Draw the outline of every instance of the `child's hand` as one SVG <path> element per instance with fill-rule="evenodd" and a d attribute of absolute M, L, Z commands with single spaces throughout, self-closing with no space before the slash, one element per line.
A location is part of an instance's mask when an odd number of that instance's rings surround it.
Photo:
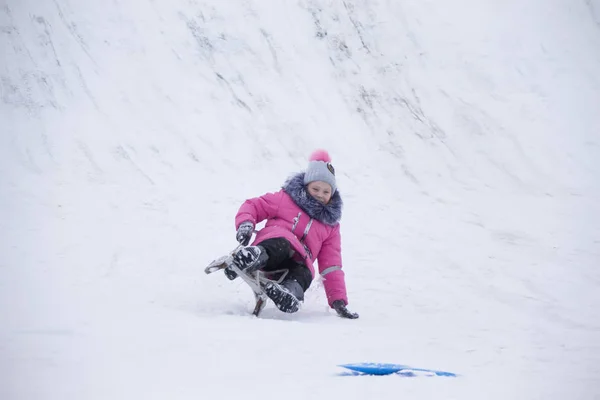
<path fill-rule="evenodd" d="M 249 244 L 254 229 L 254 225 L 251 221 L 246 221 L 239 225 L 236 235 L 236 240 L 241 244 L 245 246 Z"/>
<path fill-rule="evenodd" d="M 351 319 L 355 319 L 359 318 L 359 314 L 350 312 L 347 308 L 343 300 L 335 300 L 332 305 L 335 310 L 340 317 L 345 318 Z"/>

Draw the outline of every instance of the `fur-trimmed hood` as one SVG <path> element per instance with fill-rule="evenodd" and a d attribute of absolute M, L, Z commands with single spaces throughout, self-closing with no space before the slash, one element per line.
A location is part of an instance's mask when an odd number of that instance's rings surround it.
<path fill-rule="evenodd" d="M 339 190 L 336 190 L 328 204 L 322 204 L 308 193 L 304 184 L 304 179 L 305 173 L 301 172 L 289 178 L 284 184 L 282 188 L 293 200 L 298 206 L 312 218 L 331 226 L 338 224 L 341 219 L 342 213 L 342 208 L 343 204 Z"/>

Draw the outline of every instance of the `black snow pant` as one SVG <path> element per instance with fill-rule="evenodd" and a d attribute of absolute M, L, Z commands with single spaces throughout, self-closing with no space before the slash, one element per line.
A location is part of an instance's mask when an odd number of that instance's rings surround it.
<path fill-rule="evenodd" d="M 291 256 L 293 253 L 290 242 L 284 238 L 269 238 L 256 245 L 263 247 L 269 257 L 266 266 L 261 269 L 266 272 L 284 269 L 288 269 L 289 271 L 285 279 L 286 280 L 290 279 L 298 282 L 305 293 L 312 281 L 312 274 L 308 267 L 303 263 L 293 259 Z"/>

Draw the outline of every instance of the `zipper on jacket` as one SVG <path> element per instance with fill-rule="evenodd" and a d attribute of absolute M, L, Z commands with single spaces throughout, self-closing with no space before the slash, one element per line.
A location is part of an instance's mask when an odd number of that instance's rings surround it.
<path fill-rule="evenodd" d="M 293 219 L 294 222 L 291 230 L 292 232 L 293 233 L 297 225 L 302 214 L 300 211 L 297 216 Z"/>
<path fill-rule="evenodd" d="M 304 248 L 306 252 L 306 256 L 311 260 L 313 259 L 313 256 L 311 251 L 307 244 L 306 245 L 305 240 L 309 232 L 313 222 L 313 218 L 310 218 L 310 219 L 305 229 L 301 240 L 300 241 Z"/>
<path fill-rule="evenodd" d="M 311 217 L 306 227 L 302 237 L 301 242 L 305 243 L 304 242 L 308 234 L 312 224 L 313 220 Z"/>
<path fill-rule="evenodd" d="M 309 232 L 313 222 L 313 218 L 310 218 L 310 219 L 303 233 L 303 235 L 301 239 L 300 238 L 300 242 L 304 248 L 306 253 L 305 258 L 307 257 L 311 259 L 313 258 L 312 253 L 308 247 L 305 242 L 305 240 Z M 300 211 L 297 216 L 293 219 L 293 223 L 291 231 L 293 233 L 297 225 L 302 214 Z"/>

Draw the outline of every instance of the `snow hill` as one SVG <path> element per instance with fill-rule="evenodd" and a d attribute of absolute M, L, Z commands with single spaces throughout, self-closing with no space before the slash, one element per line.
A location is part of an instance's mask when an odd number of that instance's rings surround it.
<path fill-rule="evenodd" d="M 600 399 L 600 2 L 596 0 L 417 1 L 349 0 L 241 1 L 196 0 L 148 1 L 0 0 L 0 398 L 4 400 L 39 399 L 434 399 Z M 342 223 L 343 254 L 351 309 L 362 315 L 357 321 L 341 320 L 328 308 L 321 284 L 314 281 L 301 312 L 286 316 L 270 305 L 258 319 L 248 315 L 254 303 L 250 290 L 241 282 L 202 273 L 207 263 L 235 247 L 233 217 L 244 199 L 277 190 L 288 176 L 304 169 L 310 152 L 318 147 L 330 151 L 345 205 Z M 363 361 L 400 363 L 460 373 L 460 378 L 343 377 L 337 364 Z"/>

